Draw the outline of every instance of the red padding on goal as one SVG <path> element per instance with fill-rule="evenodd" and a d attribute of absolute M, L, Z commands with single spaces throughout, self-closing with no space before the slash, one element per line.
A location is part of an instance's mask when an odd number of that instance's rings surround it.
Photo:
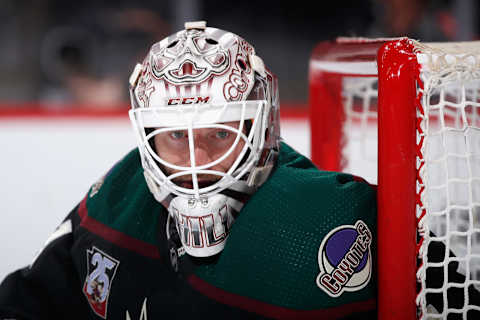
<path fill-rule="evenodd" d="M 416 319 L 416 221 L 415 212 L 416 170 L 415 166 L 416 154 L 416 91 L 415 82 L 417 78 L 418 70 L 412 44 L 408 39 L 387 43 L 379 51 L 378 56 L 379 78 L 379 115 L 378 158 L 379 163 L 378 190 L 378 287 L 379 319 Z"/>
<path fill-rule="evenodd" d="M 310 85 L 309 89 L 310 95 L 310 113 L 312 161 L 322 170 L 338 171 L 342 170 L 342 162 L 341 153 L 343 140 L 342 139 L 342 129 L 345 118 L 343 108 L 341 91 L 342 81 L 342 75 L 319 71 L 311 71 L 310 76 Z"/>

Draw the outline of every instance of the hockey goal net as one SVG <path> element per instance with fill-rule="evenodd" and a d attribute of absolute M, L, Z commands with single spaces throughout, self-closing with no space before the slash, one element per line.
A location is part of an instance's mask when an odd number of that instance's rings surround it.
<path fill-rule="evenodd" d="M 420 43 L 410 39 L 340 39 L 335 42 L 323 42 L 315 49 L 310 62 L 310 90 L 312 159 L 321 169 L 346 171 L 363 177 L 372 183 L 378 183 L 378 228 L 377 232 L 378 264 L 378 301 L 379 317 L 385 319 L 480 319 L 478 292 L 480 285 L 480 43 Z"/>

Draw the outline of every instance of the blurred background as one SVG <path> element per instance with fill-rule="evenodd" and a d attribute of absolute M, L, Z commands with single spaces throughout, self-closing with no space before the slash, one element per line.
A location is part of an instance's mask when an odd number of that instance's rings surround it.
<path fill-rule="evenodd" d="M 0 279 L 15 269 L 29 264 L 49 235 L 66 215 L 83 197 L 90 186 L 136 144 L 130 128 L 126 111 L 129 106 L 127 91 L 128 76 L 137 62 L 141 61 L 153 43 L 182 28 L 185 21 L 206 20 L 208 25 L 234 32 L 252 43 L 269 68 L 278 75 L 280 84 L 282 135 L 293 147 L 309 157 L 310 137 L 308 115 L 308 80 L 310 55 L 318 42 L 341 36 L 364 37 L 391 37 L 406 36 L 423 41 L 461 41 L 478 39 L 479 27 L 477 0 L 356 0 L 318 1 L 316 9 L 311 1 L 301 0 L 290 2 L 268 0 L 258 1 L 180 0 L 146 1 L 109 0 L 103 1 L 84 0 L 80 1 L 43 0 L 31 1 L 0 0 L 0 145 L 1 149 L 0 170 Z"/>
<path fill-rule="evenodd" d="M 333 39 L 338 36 L 383 37 L 407 36 L 424 41 L 471 40 L 478 36 L 477 2 L 473 0 L 450 1 L 446 0 L 345 0 L 320 2 L 318 9 L 313 9 L 309 1 L 299 0 L 294 3 L 269 0 L 258 1 L 182 0 L 147 1 L 98 1 L 88 0 L 72 2 L 53 0 L 24 1 L 2 0 L 0 4 L 0 74 L 0 102 L 40 102 L 44 108 L 67 108 L 66 104 L 79 108 L 124 108 L 127 103 L 126 80 L 136 62 L 141 60 L 153 43 L 182 28 L 185 21 L 198 20 L 207 20 L 208 25 L 228 30 L 241 35 L 255 46 L 258 53 L 279 77 L 282 101 L 295 102 L 297 106 L 307 103 L 308 59 L 316 43 L 322 40 Z"/>

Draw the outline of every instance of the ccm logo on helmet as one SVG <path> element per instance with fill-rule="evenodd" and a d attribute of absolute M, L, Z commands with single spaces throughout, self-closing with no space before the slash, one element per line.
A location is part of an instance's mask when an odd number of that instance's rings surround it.
<path fill-rule="evenodd" d="M 189 104 L 193 104 L 208 103 L 208 102 L 210 98 L 209 96 L 205 97 L 197 96 L 199 97 L 195 97 L 175 98 L 170 98 L 168 101 L 168 105 L 172 105 Z"/>

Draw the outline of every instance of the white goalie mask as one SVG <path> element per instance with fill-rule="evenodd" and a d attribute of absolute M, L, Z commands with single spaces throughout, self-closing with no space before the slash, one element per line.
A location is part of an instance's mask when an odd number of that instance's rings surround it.
<path fill-rule="evenodd" d="M 264 182 L 272 170 L 279 145 L 279 112 L 277 79 L 264 65 L 252 46 L 239 36 L 219 29 L 207 27 L 204 22 L 186 23 L 186 28 L 153 45 L 142 64 L 136 66 L 130 78 L 131 109 L 129 113 L 138 141 L 138 146 L 147 183 L 156 200 L 169 207 L 170 216 L 174 219 L 186 252 L 194 256 L 209 256 L 222 250 L 225 242 L 211 233 L 227 236 L 234 216 L 226 218 L 224 205 L 230 211 L 239 211 L 239 204 L 224 195 L 226 188 L 237 192 L 251 194 Z M 188 241 L 195 238 L 203 241 Z"/>

